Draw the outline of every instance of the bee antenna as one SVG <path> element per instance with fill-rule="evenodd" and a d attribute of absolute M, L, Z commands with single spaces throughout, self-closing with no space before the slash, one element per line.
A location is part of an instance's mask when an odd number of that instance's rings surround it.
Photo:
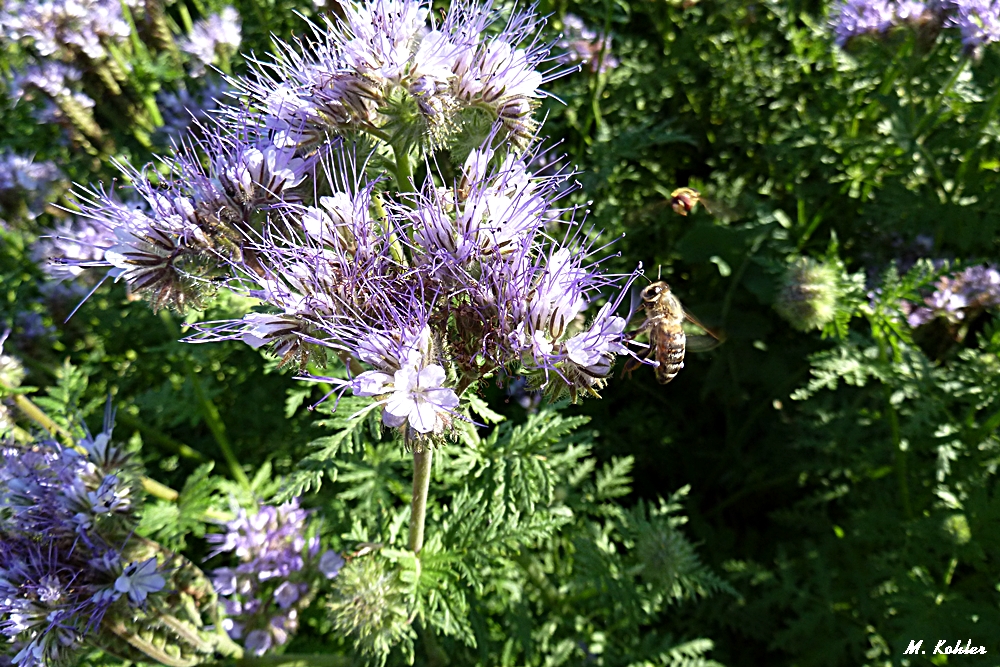
<path fill-rule="evenodd" d="M 661 280 L 662 276 L 662 265 L 659 265 L 658 268 L 658 281 Z"/>

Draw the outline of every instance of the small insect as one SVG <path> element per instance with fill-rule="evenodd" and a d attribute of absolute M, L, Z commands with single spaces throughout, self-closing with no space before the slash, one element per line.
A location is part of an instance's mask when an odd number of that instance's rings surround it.
<path fill-rule="evenodd" d="M 705 203 L 700 194 L 695 188 L 683 187 L 674 190 L 671 194 L 670 204 L 675 213 L 685 216 L 694 211 L 699 202 Z M 706 210 L 711 211 L 706 203 Z"/>
<path fill-rule="evenodd" d="M 649 338 L 649 349 L 647 356 L 652 355 L 657 362 L 656 377 L 659 383 L 666 384 L 673 380 L 684 366 L 684 360 L 687 349 L 698 350 L 709 350 L 720 343 L 719 337 L 685 311 L 679 299 L 673 293 L 667 283 L 661 280 L 653 283 L 642 290 L 641 297 L 646 316 L 645 320 L 636 331 L 631 334 L 632 338 L 647 332 Z M 708 334 L 688 337 L 683 326 L 686 319 Z M 632 358 L 625 366 L 625 373 L 629 374 L 643 362 Z"/>

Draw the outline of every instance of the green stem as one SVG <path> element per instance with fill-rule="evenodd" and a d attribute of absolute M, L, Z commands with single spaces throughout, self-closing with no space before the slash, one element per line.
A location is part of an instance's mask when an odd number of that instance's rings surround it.
<path fill-rule="evenodd" d="M 234 478 L 246 490 L 251 490 L 250 482 L 233 451 L 225 431 L 225 427 L 217 408 L 205 392 L 200 380 L 191 366 L 190 360 L 186 360 L 188 373 L 195 395 L 207 424 L 221 451 Z"/>
<path fill-rule="evenodd" d="M 408 266 L 401 242 L 394 232 L 389 235 L 389 246 L 391 254 L 394 260 L 402 266 Z M 387 231 L 386 221 L 388 217 L 381 198 L 377 193 L 372 199 L 376 214 L 376 221 L 380 226 L 383 232 Z"/>
<path fill-rule="evenodd" d="M 252 491 L 250 482 L 233 451 L 225 431 L 225 426 L 217 408 L 205 391 L 189 357 L 182 352 L 182 358 L 187 377 L 191 384 L 202 415 L 227 463 L 233 478 L 247 491 Z M 160 310 L 161 317 L 175 339 L 180 337 L 179 329 L 167 310 Z"/>
<path fill-rule="evenodd" d="M 67 446 L 74 447 L 75 441 L 71 434 L 57 424 L 50 418 L 36 405 L 25 396 L 16 393 L 13 398 L 16 405 L 26 417 L 33 421 L 54 436 L 58 436 L 62 438 Z M 3 387 L 9 389 L 6 384 L 2 384 Z"/>
<path fill-rule="evenodd" d="M 426 513 L 432 467 L 432 459 L 433 451 L 426 447 L 413 453 L 414 466 L 413 489 L 413 495 L 411 503 L 411 512 L 409 538 L 409 548 L 415 553 L 419 553 L 423 545 L 424 539 Z"/>
<path fill-rule="evenodd" d="M 247 656 L 240 658 L 209 663 L 209 667 L 347 667 L 355 663 L 349 657 L 337 655 L 318 655 L 287 654 L 281 655 Z"/>
<path fill-rule="evenodd" d="M 407 150 L 396 145 L 393 149 L 396 165 L 396 180 L 398 192 L 413 192 L 415 189 L 413 179 L 412 167 Z"/>
<path fill-rule="evenodd" d="M 156 443 L 175 452 L 180 456 L 204 463 L 208 459 L 196 450 L 185 444 L 178 442 L 166 434 L 123 411 L 118 411 L 116 415 L 115 421 L 130 429 L 138 430 L 144 440 Z"/>
<path fill-rule="evenodd" d="M 946 97 L 970 61 L 969 57 L 961 57 L 946 85 L 935 97 L 930 109 L 927 114 L 923 116 L 914 133 L 914 141 L 919 142 L 921 136 L 929 123 L 936 121 L 940 117 L 939 110 Z"/>
<path fill-rule="evenodd" d="M 900 502 L 906 519 L 911 520 L 913 516 L 909 490 L 906 452 L 902 447 L 902 441 L 898 414 L 892 402 L 892 395 L 890 386 L 883 382 L 883 392 L 886 404 L 886 413 L 888 418 L 894 455 L 894 466 L 899 487 Z M 890 362 L 885 348 L 885 343 L 881 336 L 876 336 L 880 360 L 888 367 Z"/>
<path fill-rule="evenodd" d="M 175 490 L 157 481 L 147 477 L 143 477 L 141 481 L 143 488 L 148 494 L 169 502 L 175 502 L 179 497 L 179 493 Z"/>

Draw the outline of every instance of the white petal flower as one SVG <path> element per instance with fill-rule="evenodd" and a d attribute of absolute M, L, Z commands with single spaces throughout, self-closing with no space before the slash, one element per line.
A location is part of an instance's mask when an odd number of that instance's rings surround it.
<path fill-rule="evenodd" d="M 449 417 L 451 412 L 459 403 L 458 397 L 452 389 L 441 386 L 446 379 L 445 369 L 436 364 L 432 364 L 418 371 L 411 367 L 401 369 L 394 374 L 393 391 L 387 400 L 384 408 L 383 421 L 390 426 L 401 425 L 405 419 L 419 433 L 428 433 L 435 430 L 440 423 Z"/>

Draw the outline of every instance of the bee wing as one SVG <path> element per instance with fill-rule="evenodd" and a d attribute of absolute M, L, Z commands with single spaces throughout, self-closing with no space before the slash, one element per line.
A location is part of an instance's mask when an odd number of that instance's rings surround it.
<path fill-rule="evenodd" d="M 713 336 L 696 334 L 686 336 L 686 349 L 690 352 L 704 352 L 717 348 L 722 342 L 720 339 Z"/>
<path fill-rule="evenodd" d="M 695 317 L 690 313 L 685 310 L 684 317 L 697 331 L 687 335 L 686 345 L 688 350 L 692 352 L 701 352 L 711 350 L 725 342 L 725 335 L 721 332 L 716 331 L 709 328 L 703 324 Z"/>
<path fill-rule="evenodd" d="M 700 194 L 699 201 L 709 214 L 718 219 L 725 221 L 737 220 L 740 216 L 736 210 L 712 198 Z"/>

